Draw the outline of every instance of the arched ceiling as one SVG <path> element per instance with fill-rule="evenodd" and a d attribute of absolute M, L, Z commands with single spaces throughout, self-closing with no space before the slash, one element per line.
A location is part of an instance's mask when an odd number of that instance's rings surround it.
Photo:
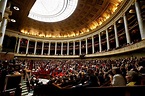
<path fill-rule="evenodd" d="M 35 2 L 35 0 L 8 0 L 11 2 L 11 6 L 12 16 L 10 16 L 10 19 L 14 19 L 16 20 L 15 24 L 14 22 L 9 22 L 7 28 L 13 30 L 29 35 L 44 36 L 44 37 L 53 38 L 51 37 L 59 38 L 63 38 L 80 35 L 83 34 L 90 32 L 102 24 L 102 22 L 109 18 L 112 13 L 116 10 L 122 0 L 78 0 L 78 4 L 76 9 L 72 15 L 66 19 L 62 21 L 49 23 L 36 21 L 27 17 L 31 8 Z M 19 7 L 20 10 L 18 11 L 13 8 L 15 6 Z"/>

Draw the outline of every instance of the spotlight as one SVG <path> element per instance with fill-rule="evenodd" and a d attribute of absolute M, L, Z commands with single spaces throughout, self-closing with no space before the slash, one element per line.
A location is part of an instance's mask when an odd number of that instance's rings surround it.
<path fill-rule="evenodd" d="M 11 19 L 11 22 L 16 22 L 16 20 L 15 19 Z"/>
<path fill-rule="evenodd" d="M 13 8 L 18 11 L 19 9 L 19 7 L 15 6 Z"/>

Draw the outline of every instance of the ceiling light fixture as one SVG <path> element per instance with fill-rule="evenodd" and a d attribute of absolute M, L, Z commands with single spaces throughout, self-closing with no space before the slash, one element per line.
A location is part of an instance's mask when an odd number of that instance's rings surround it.
<path fill-rule="evenodd" d="M 9 20 L 12 22 L 16 22 L 16 20 L 14 19 Z"/>
<path fill-rule="evenodd" d="M 32 19 L 44 22 L 56 22 L 61 21 L 69 17 L 75 10 L 77 6 L 78 2 L 78 0 L 36 0 L 35 4 L 34 4 L 29 13 L 28 17 Z"/>
<path fill-rule="evenodd" d="M 123 23 L 123 20 L 121 19 L 117 22 L 119 23 Z"/>
<path fill-rule="evenodd" d="M 132 8 L 131 10 L 130 8 L 129 13 L 135 13 L 135 12 Z"/>
<path fill-rule="evenodd" d="M 20 11 L 19 7 L 15 6 L 13 8 L 18 11 L 19 9 Z"/>
<path fill-rule="evenodd" d="M 108 28 L 111 30 L 112 28 L 113 27 Z"/>

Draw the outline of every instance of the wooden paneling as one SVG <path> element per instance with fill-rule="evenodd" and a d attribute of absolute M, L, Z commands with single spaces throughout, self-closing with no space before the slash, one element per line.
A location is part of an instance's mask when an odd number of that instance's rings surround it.
<path fill-rule="evenodd" d="M 3 60 L 7 60 L 5 59 L 9 60 L 12 60 L 14 58 L 14 54 L 10 53 L 5 53 L 7 52 L 3 53 L 0 53 L 0 59 Z"/>

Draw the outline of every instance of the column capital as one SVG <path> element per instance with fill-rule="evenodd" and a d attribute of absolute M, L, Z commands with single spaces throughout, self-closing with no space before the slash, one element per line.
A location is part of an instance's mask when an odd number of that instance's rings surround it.
<path fill-rule="evenodd" d="M 101 32 L 99 32 L 98 35 L 101 35 Z"/>
<path fill-rule="evenodd" d="M 114 24 L 115 25 L 116 25 L 116 21 L 112 23 Z"/>
<path fill-rule="evenodd" d="M 4 15 L 7 3 L 8 0 L 0 0 L 0 23 L 3 19 Z"/>
<path fill-rule="evenodd" d="M 0 53 L 2 50 L 2 45 L 0 43 Z"/>
<path fill-rule="evenodd" d="M 134 0 L 134 2 L 137 2 L 137 0 Z"/>
<path fill-rule="evenodd" d="M 9 16 L 12 15 L 12 10 L 11 12 L 9 8 L 6 8 L 4 15 L 4 18 L 8 20 L 9 21 L 10 21 Z"/>
<path fill-rule="evenodd" d="M 92 37 L 92 54 L 94 54 L 94 50 L 95 52 L 94 47 L 94 35 L 90 36 Z"/>
<path fill-rule="evenodd" d="M 122 17 L 126 16 L 126 14 L 125 12 L 122 16 L 124 16 Z"/>
<path fill-rule="evenodd" d="M 18 37 L 16 38 L 22 39 L 22 37 Z"/>

